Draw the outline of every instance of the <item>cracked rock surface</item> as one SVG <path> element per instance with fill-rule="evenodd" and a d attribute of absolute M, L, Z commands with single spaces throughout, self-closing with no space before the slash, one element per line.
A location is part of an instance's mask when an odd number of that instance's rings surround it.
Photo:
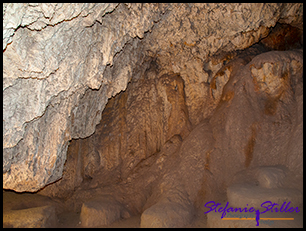
<path fill-rule="evenodd" d="M 193 127 L 188 126 L 183 112 L 187 105 L 181 103 L 183 88 L 177 75 L 163 75 L 157 78 L 148 79 L 156 74 L 154 65 L 149 68 L 142 77 L 131 82 L 126 90 L 110 100 L 102 114 L 102 120 L 94 134 L 87 138 L 73 141 L 68 150 L 68 157 L 63 179 L 44 188 L 39 194 L 63 198 L 67 206 L 74 211 L 81 211 L 80 217 L 84 227 L 104 225 L 110 222 L 140 214 L 140 227 L 183 227 L 191 223 L 195 215 L 202 212 L 206 201 L 220 201 L 233 183 L 241 183 L 245 187 L 236 187 L 233 194 L 226 193 L 229 200 L 234 197 L 241 207 L 248 203 L 259 203 L 263 197 L 276 199 L 278 203 L 292 193 L 292 203 L 299 206 L 302 201 L 302 180 L 303 176 L 302 158 L 302 136 L 298 136 L 302 131 L 302 88 L 302 50 L 278 51 L 263 52 L 257 55 L 247 50 L 229 63 L 231 72 L 224 86 L 217 106 L 210 116 Z M 88 216 L 87 210 L 82 210 L 94 201 L 98 204 L 103 198 L 117 206 L 113 208 L 107 204 L 92 209 L 92 216 Z M 177 127 L 173 130 L 162 126 L 167 125 L 171 127 L 171 115 L 177 120 L 182 119 L 181 127 Z M 166 143 L 159 148 L 154 145 L 168 135 Z M 258 76 L 266 76 L 265 84 L 259 85 Z M 292 148 L 292 140 L 287 137 L 295 137 L 295 149 Z M 143 95 L 142 101 L 137 101 L 140 91 Z M 254 67 L 258 73 L 266 72 L 262 74 L 254 75 Z M 265 69 L 267 63 L 274 68 Z M 150 106 L 161 111 L 156 113 Z M 240 194 L 248 195 L 241 200 Z M 165 91 L 167 97 L 161 97 Z M 158 136 L 152 136 L 159 130 Z M 164 131 L 174 131 L 168 134 Z M 235 173 L 241 173 L 238 178 Z"/>
<path fill-rule="evenodd" d="M 69 4 L 61 3 L 3 3 L 3 188 L 20 192 L 25 191 L 35 192 L 62 177 L 64 164 L 66 160 L 68 144 L 71 139 L 85 138 L 93 134 L 101 120 L 102 112 L 109 99 L 125 89 L 130 81 L 136 76 L 147 69 L 149 61 L 154 59 L 158 68 L 159 76 L 172 73 L 179 74 L 184 83 L 184 107 L 188 114 L 191 129 L 210 116 L 222 98 L 222 90 L 229 77 L 230 69 L 225 70 L 226 76 L 215 77 L 216 72 L 239 53 L 235 51 L 247 48 L 269 35 L 271 29 L 278 23 L 285 23 L 297 28 L 303 29 L 303 5 L 286 3 L 265 4 L 132 4 L 98 3 L 94 4 L 84 3 Z M 276 114 L 275 100 L 282 96 L 281 90 L 272 84 L 283 84 L 283 80 L 274 81 L 277 73 L 281 71 L 280 66 L 267 65 L 251 67 L 257 83 L 256 87 L 270 94 L 272 89 L 279 93 L 268 100 L 265 107 L 266 114 Z M 268 79 L 272 81 L 270 85 L 264 86 L 259 84 L 263 81 L 259 75 L 272 69 Z M 301 62 L 292 60 L 284 68 L 291 71 L 293 65 L 299 68 Z M 168 122 L 170 132 L 177 133 L 181 128 Z M 233 97 L 229 90 L 222 100 L 229 101 Z M 217 82 L 211 99 L 211 79 Z M 165 112 L 170 112 L 170 104 L 165 105 Z M 251 131 L 257 131 L 257 125 L 251 125 Z M 160 140 L 162 146 L 169 137 Z M 293 164 L 297 161 L 292 157 L 288 157 Z M 92 171 L 88 167 L 88 175 Z"/>

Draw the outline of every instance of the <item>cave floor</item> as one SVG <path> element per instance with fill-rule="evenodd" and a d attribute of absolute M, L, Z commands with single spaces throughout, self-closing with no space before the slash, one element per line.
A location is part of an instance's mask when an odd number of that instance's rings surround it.
<path fill-rule="evenodd" d="M 73 212 L 65 212 L 61 214 L 59 214 L 58 228 L 81 228 L 81 225 L 79 219 L 79 213 Z M 140 228 L 140 224 L 141 214 L 139 214 L 126 219 L 122 219 L 113 223 L 109 225 L 102 228 Z M 201 215 L 201 216 L 196 217 L 191 224 L 185 227 L 186 228 L 207 228 L 207 219 L 205 215 Z"/>
<path fill-rule="evenodd" d="M 59 215 L 58 226 L 56 227 L 61 228 L 82 228 L 79 217 L 81 213 L 77 212 L 64 212 L 60 214 Z M 138 216 L 134 216 L 127 219 L 122 219 L 113 223 L 110 225 L 103 227 L 104 228 L 139 228 L 140 226 L 140 216 L 142 215 L 136 215 Z"/>
<path fill-rule="evenodd" d="M 48 197 L 33 193 L 17 193 L 10 191 L 3 191 L 3 227 L 45 227 L 68 228 L 81 228 L 82 226 L 80 219 L 80 212 L 67 211 L 67 210 L 62 204 L 57 201 L 53 200 Z M 207 215 L 201 212 L 199 212 L 194 218 L 191 224 L 186 226 L 185 228 L 207 228 L 208 225 L 207 218 L 210 214 L 210 221 L 213 226 L 219 225 L 229 227 L 241 227 L 242 222 L 249 222 L 245 225 L 248 227 L 251 221 L 236 221 L 232 223 L 225 224 L 227 221 L 220 222 L 220 213 L 210 213 Z M 141 213 L 126 219 L 122 219 L 115 222 L 110 225 L 101 227 L 102 228 L 140 228 Z M 294 217 L 294 221 L 279 221 L 270 227 L 286 227 L 303 227 L 303 208 L 299 207 L 301 211 L 295 215 L 291 213 L 289 217 Z M 277 213 L 265 214 L 267 216 L 260 216 L 263 217 L 278 217 L 283 214 Z M 285 213 L 285 217 L 289 215 Z"/>
<path fill-rule="evenodd" d="M 37 222 L 37 218 L 35 221 L 33 215 L 30 217 L 34 219 L 27 219 L 20 217 L 11 216 L 10 214 L 15 214 L 18 216 L 22 215 L 18 211 L 25 211 L 25 216 L 29 216 L 31 210 L 38 208 L 47 206 L 52 205 L 56 208 L 55 212 L 56 214 L 57 222 L 56 228 L 81 228 L 80 217 L 80 212 L 68 211 L 57 202 L 45 196 L 33 193 L 16 193 L 12 191 L 7 191 L 3 190 L 3 227 L 23 227 L 24 224 L 29 225 L 31 221 L 33 223 Z M 126 219 L 122 219 L 115 222 L 110 225 L 103 227 L 106 228 L 140 228 L 140 222 L 141 214 L 139 214 Z M 200 227 L 204 228 L 207 227 L 206 222 L 206 215 L 203 214 L 202 216 L 198 216 L 194 219 L 193 223 L 187 226 L 193 228 Z M 54 224 L 49 226 L 54 227 Z M 49 213 L 48 216 L 52 216 Z"/>

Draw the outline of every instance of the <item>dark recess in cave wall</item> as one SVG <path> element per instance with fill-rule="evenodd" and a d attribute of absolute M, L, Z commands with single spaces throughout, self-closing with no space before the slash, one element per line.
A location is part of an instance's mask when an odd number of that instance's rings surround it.
<path fill-rule="evenodd" d="M 303 48 L 303 32 L 300 28 L 294 27 L 288 24 L 277 23 L 274 27 L 270 29 L 270 31 L 269 35 L 265 38 L 264 38 L 259 42 L 262 44 L 269 50 L 277 50 L 282 51 L 292 49 L 299 49 Z"/>

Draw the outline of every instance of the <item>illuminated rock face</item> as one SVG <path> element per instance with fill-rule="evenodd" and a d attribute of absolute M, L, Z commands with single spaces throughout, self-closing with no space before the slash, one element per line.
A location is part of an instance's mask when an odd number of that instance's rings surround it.
<path fill-rule="evenodd" d="M 114 221 L 112 214 L 124 213 L 128 216 L 141 213 L 141 227 L 181 227 L 191 222 L 194 214 L 203 208 L 203 203 L 212 200 L 218 201 L 231 185 L 233 180 L 239 183 L 248 183 L 256 178 L 262 188 L 273 188 L 272 192 L 259 192 L 264 196 L 280 201 L 293 192 L 294 204 L 299 204 L 302 200 L 302 125 L 302 54 L 302 50 L 284 51 L 273 51 L 256 54 L 255 50 L 246 50 L 226 64 L 229 78 L 223 78 L 221 70 L 215 77 L 220 78 L 219 87 L 223 85 L 216 107 L 208 117 L 195 126 L 188 122 L 184 94 L 184 86 L 179 75 L 175 74 L 150 78 L 157 73 L 153 62 L 141 78 L 135 77 L 126 90 L 110 100 L 103 111 L 101 123 L 96 127 L 96 132 L 88 138 L 72 141 L 68 150 L 67 164 L 62 180 L 48 186 L 39 193 L 46 195 L 63 197 L 74 209 L 83 211 L 89 201 L 98 197 L 106 198 L 110 195 L 115 204 L 119 203 L 118 209 L 110 210 L 108 205 L 101 205 L 100 210 L 109 211 L 110 221 Z M 259 203 L 263 197 L 253 197 L 252 188 L 247 184 L 244 188 L 238 187 L 230 196 L 238 200 L 245 190 L 243 203 Z M 92 217 L 88 218 L 88 212 L 84 211 L 80 216 L 83 220 L 82 224 L 91 226 Z M 235 180 L 236 173 L 245 170 L 252 171 Z M 173 120 L 180 121 L 174 129 L 170 129 Z M 296 140 L 294 150 L 292 140 L 294 136 Z M 208 85 L 217 92 L 219 88 Z M 163 143 L 163 139 L 167 141 L 160 146 L 155 144 Z M 210 100 L 216 100 L 211 93 Z M 97 217 L 101 211 L 94 211 Z M 283 186 L 291 190 L 283 190 Z M 258 166 L 260 171 L 255 171 Z"/>
<path fill-rule="evenodd" d="M 162 11 L 158 5 L 148 5 L 142 8 L 136 4 L 131 6 L 111 4 L 38 4 L 32 5 L 4 4 L 4 27 L 5 33 L 4 46 L 4 82 L 3 86 L 4 102 L 3 133 L 4 163 L 3 167 L 4 177 L 4 188 L 9 188 L 18 191 L 36 191 L 46 185 L 60 178 L 65 161 L 68 142 L 71 138 L 85 137 L 91 135 L 94 131 L 101 118 L 101 114 L 108 98 L 125 89 L 128 82 L 132 76 L 132 71 L 135 65 L 141 65 L 143 53 L 135 53 L 138 41 L 135 37 L 142 38 L 144 32 L 149 30 L 153 25 L 153 20 L 158 20 L 158 16 Z M 118 63 L 125 63 L 124 67 L 119 69 L 111 68 L 114 56 L 120 52 L 129 40 L 135 50 Z M 106 66 L 114 71 L 114 77 L 111 73 L 106 74 Z M 87 98 L 82 98 L 86 91 L 92 91 Z M 8 42 L 13 32 L 12 42 Z M 115 10 L 119 13 L 108 14 Z"/>
<path fill-rule="evenodd" d="M 36 191 L 61 178 L 56 184 L 47 186 L 44 193 L 51 195 L 63 194 L 61 187 L 72 191 L 85 179 L 92 179 L 96 185 L 103 184 L 103 176 L 111 183 L 120 179 L 127 180 L 141 164 L 143 160 L 151 161 L 155 153 L 159 153 L 174 135 L 174 144 L 197 139 L 187 137 L 200 124 L 208 120 L 212 130 L 203 133 L 213 134 L 213 139 L 219 144 L 214 149 L 207 144 L 205 153 L 195 157 L 204 162 L 193 170 L 199 172 L 197 180 L 191 181 L 191 191 L 186 193 L 193 204 L 204 176 L 199 169 L 203 167 L 208 174 L 212 173 L 220 184 L 231 178 L 229 173 L 224 179 L 218 166 L 223 165 L 239 170 L 264 163 L 281 164 L 298 173 L 302 172 L 300 145 L 301 141 L 302 113 L 301 81 L 302 63 L 301 52 L 270 53 L 265 55 L 257 55 L 268 49 L 276 49 L 279 41 L 275 39 L 279 29 L 268 39 L 271 28 L 277 23 L 288 24 L 299 32 L 292 32 L 293 36 L 301 35 L 303 20 L 302 4 L 278 4 L 4 4 L 3 17 L 3 76 L 3 188 L 18 191 Z M 178 165 L 183 172 L 172 179 L 170 167 L 164 161 L 165 157 L 159 154 L 156 177 L 165 174 L 165 182 L 174 181 L 182 173 L 186 179 L 192 175 L 185 174 L 188 164 L 194 166 L 189 156 L 183 161 L 178 157 Z M 255 48 L 245 55 L 241 51 L 266 38 L 263 48 Z M 67 155 L 69 140 L 81 138 L 83 147 L 79 147 L 76 140 L 72 141 L 65 170 L 66 176 L 62 174 Z M 271 144 L 264 141 L 281 135 L 287 136 L 287 142 L 275 138 L 275 149 L 268 149 Z M 254 103 L 248 104 L 249 96 L 241 96 L 245 87 Z M 97 130 L 95 142 L 89 138 Z M 238 113 L 241 107 L 245 108 L 245 113 Z M 241 71 L 245 72 L 249 79 L 241 75 Z M 72 170 L 75 162 L 79 168 Z M 264 146 L 269 152 L 263 154 Z M 145 205 L 140 204 L 135 211 Z M 302 41 L 298 38 L 295 44 Z M 184 157 L 183 151 L 178 151 Z"/>

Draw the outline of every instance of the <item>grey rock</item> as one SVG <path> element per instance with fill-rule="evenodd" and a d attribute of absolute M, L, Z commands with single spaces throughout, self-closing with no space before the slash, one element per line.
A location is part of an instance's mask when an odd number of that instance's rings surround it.
<path fill-rule="evenodd" d="M 303 19 L 302 4 L 281 3 L 269 4 L 132 4 L 119 4 L 103 3 L 99 4 L 81 3 L 72 4 L 58 3 L 39 3 L 35 4 L 3 3 L 3 153 L 4 188 L 19 191 L 36 191 L 62 177 L 63 166 L 66 159 L 66 152 L 69 140 L 90 136 L 101 119 L 102 112 L 109 98 L 124 90 L 134 74 L 141 69 L 146 57 L 158 57 L 157 62 L 162 68 L 161 73 L 180 73 L 186 85 L 186 101 L 191 123 L 195 125 L 210 114 L 216 106 L 209 100 L 208 74 L 202 69 L 205 59 L 221 50 L 228 52 L 249 47 L 267 35 L 269 28 L 274 26 L 277 22 L 300 25 Z M 133 52 L 120 56 L 126 48 Z M 203 114 L 203 108 L 208 108 Z"/>

